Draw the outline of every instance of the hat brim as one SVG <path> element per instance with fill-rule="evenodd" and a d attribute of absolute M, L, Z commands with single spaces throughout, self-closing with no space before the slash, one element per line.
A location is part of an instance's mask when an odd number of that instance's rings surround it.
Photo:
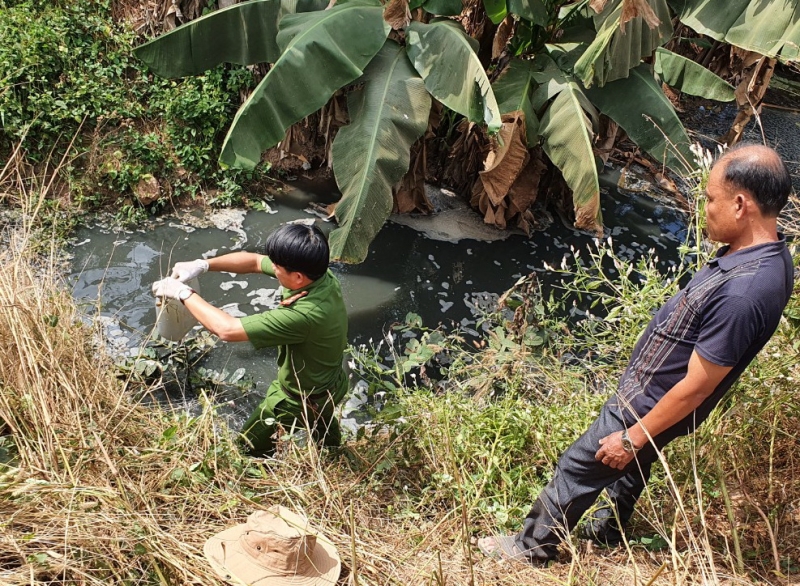
<path fill-rule="evenodd" d="M 341 561 L 334 545 L 320 535 L 316 538 L 316 545 L 311 555 L 310 573 L 303 575 L 285 575 L 271 574 L 269 570 L 253 562 L 251 557 L 241 548 L 240 538 L 247 528 L 247 524 L 241 524 L 216 534 L 206 542 L 203 549 L 205 556 L 214 570 L 224 580 L 248 585 L 269 586 L 332 586 L 336 584 L 341 570 Z"/>

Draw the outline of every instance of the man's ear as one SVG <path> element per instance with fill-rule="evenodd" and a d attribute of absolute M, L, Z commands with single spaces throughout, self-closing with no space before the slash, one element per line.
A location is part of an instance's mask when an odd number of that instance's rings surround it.
<path fill-rule="evenodd" d="M 753 202 L 745 194 L 741 193 L 737 193 L 734 198 L 736 208 L 736 212 L 737 216 L 741 216 L 745 211 L 748 205 L 753 205 Z"/>
<path fill-rule="evenodd" d="M 290 273 L 290 278 L 292 282 L 292 289 L 298 289 L 303 287 L 307 285 L 310 281 L 304 273 L 297 271 Z"/>

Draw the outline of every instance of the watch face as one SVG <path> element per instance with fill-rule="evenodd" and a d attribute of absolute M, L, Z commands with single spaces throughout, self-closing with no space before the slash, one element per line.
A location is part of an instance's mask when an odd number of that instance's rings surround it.
<path fill-rule="evenodd" d="M 636 452 L 635 448 L 632 442 L 628 436 L 627 431 L 625 431 L 621 438 L 621 443 L 624 450 L 630 452 Z"/>

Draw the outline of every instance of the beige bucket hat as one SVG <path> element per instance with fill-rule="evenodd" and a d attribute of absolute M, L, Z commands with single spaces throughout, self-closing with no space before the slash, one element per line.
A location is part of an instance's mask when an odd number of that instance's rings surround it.
<path fill-rule="evenodd" d="M 259 586 L 333 586 L 339 578 L 341 562 L 335 547 L 331 542 L 310 527 L 306 519 L 281 506 L 277 506 L 265 511 L 257 511 L 248 516 L 247 522 L 223 531 L 212 537 L 205 543 L 204 553 L 213 569 L 226 581 Z"/>

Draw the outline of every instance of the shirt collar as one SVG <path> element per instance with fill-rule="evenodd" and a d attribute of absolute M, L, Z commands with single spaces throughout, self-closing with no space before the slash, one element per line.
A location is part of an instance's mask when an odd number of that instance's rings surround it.
<path fill-rule="evenodd" d="M 772 256 L 781 253 L 785 248 L 785 237 L 783 233 L 779 233 L 777 241 L 751 246 L 740 250 L 725 256 L 730 247 L 727 245 L 721 248 L 717 253 L 715 258 L 711 260 L 709 264 L 717 264 L 721 270 L 728 271 L 744 263 L 760 258 Z"/>

